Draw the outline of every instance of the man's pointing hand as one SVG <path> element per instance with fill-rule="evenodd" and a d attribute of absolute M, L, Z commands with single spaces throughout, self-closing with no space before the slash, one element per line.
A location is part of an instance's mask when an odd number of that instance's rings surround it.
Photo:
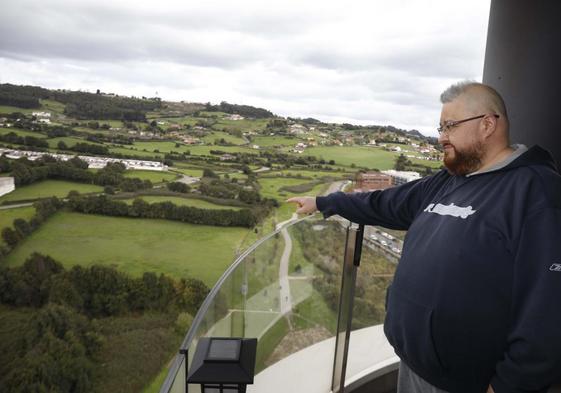
<path fill-rule="evenodd" d="M 286 202 L 298 204 L 298 207 L 295 213 L 302 214 L 309 214 L 313 213 L 317 211 L 316 201 L 316 197 L 310 197 L 307 196 L 303 197 L 297 197 L 289 198 Z"/>

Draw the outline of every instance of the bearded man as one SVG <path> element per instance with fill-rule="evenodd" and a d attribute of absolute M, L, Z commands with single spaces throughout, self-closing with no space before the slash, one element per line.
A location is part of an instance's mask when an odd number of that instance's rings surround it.
<path fill-rule="evenodd" d="M 450 87 L 441 94 L 442 109 L 439 130 L 439 140 L 444 150 L 444 169 L 437 174 L 386 190 L 352 194 L 334 193 L 324 197 L 298 197 L 287 200 L 298 205 L 297 213 L 311 213 L 319 209 L 326 217 L 337 214 L 357 223 L 408 231 L 394 279 L 388 291 L 384 333 L 401 359 L 397 392 L 498 392 L 545 392 L 561 375 L 561 193 L 561 178 L 549 153 L 541 148 L 510 144 L 508 115 L 502 98 L 493 88 L 479 83 L 463 82 Z"/>

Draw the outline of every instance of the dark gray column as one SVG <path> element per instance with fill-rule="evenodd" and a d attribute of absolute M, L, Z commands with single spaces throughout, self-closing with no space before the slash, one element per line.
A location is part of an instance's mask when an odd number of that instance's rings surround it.
<path fill-rule="evenodd" d="M 561 0 L 492 0 L 490 14 L 484 67 L 483 82 L 492 86 L 502 95 L 505 100 L 511 123 L 511 140 L 515 143 L 523 143 L 529 146 L 538 144 L 552 153 L 557 162 L 557 166 L 561 171 Z"/>

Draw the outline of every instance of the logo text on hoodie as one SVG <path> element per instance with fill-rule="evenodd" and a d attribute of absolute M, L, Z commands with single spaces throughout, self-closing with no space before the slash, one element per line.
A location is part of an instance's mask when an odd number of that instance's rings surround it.
<path fill-rule="evenodd" d="M 561 263 L 554 263 L 554 265 L 553 263 L 549 269 L 550 271 L 561 272 Z"/>
<path fill-rule="evenodd" d="M 424 212 L 435 213 L 444 216 L 461 217 L 459 218 L 465 219 L 469 216 L 475 213 L 478 210 L 473 210 L 472 206 L 465 207 L 457 206 L 453 203 L 448 205 L 444 205 L 439 203 L 437 204 L 429 204 L 424 210 Z"/>

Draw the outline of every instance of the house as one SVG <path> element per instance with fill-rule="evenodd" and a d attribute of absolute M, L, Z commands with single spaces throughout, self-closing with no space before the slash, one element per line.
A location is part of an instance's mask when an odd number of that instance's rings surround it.
<path fill-rule="evenodd" d="M 242 116 L 237 114 L 233 114 L 225 118 L 228 120 L 233 120 L 235 121 L 242 120 L 246 119 Z"/>
<path fill-rule="evenodd" d="M 381 173 L 388 175 L 392 178 L 394 185 L 399 185 L 404 184 L 411 181 L 416 180 L 422 178 L 418 172 L 410 171 L 385 170 Z"/>
<path fill-rule="evenodd" d="M 355 179 L 355 183 L 354 192 L 361 192 L 373 190 L 381 190 L 392 187 L 393 185 L 392 177 L 390 175 L 378 172 L 367 172 L 365 173 L 359 173 Z"/>
<path fill-rule="evenodd" d="M 228 161 L 236 159 L 237 158 L 233 155 L 229 154 L 225 153 L 227 154 L 223 154 L 220 158 L 221 161 Z"/>
<path fill-rule="evenodd" d="M 47 119 L 51 117 L 51 113 L 49 112 L 32 112 L 32 115 L 36 117 L 38 119 Z"/>
<path fill-rule="evenodd" d="M 290 133 L 299 135 L 303 134 L 307 131 L 305 127 L 299 124 L 291 124 L 290 127 L 289 131 Z"/>
<path fill-rule="evenodd" d="M 200 139 L 189 136 L 186 136 L 182 138 L 182 141 L 186 144 L 192 145 L 196 144 L 200 144 L 201 142 L 201 140 Z"/>

